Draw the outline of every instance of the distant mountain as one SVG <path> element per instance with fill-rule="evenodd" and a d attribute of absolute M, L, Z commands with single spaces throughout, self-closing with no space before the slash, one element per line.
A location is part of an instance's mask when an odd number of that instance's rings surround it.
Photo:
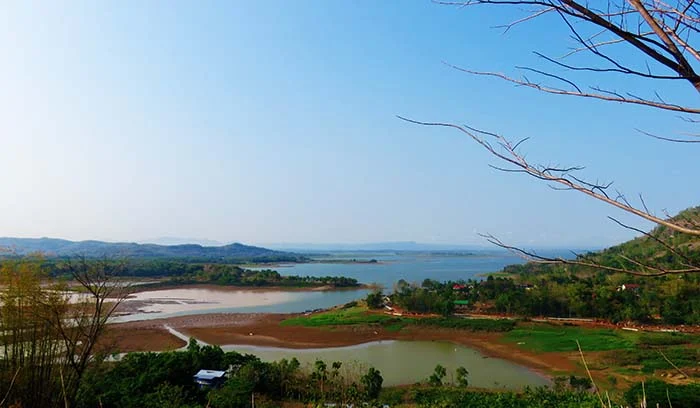
<path fill-rule="evenodd" d="M 204 246 L 196 244 L 174 245 L 141 244 L 135 243 L 114 243 L 99 241 L 82 241 L 76 242 L 62 239 L 44 238 L 0 238 L 0 248 L 7 250 L 7 254 L 26 255 L 38 252 L 49 258 L 63 258 L 79 256 L 84 256 L 89 258 L 108 257 L 118 257 L 134 259 L 179 259 L 197 261 L 219 261 L 242 262 L 250 261 L 254 262 L 265 261 L 298 261 L 304 258 L 296 254 L 236 243 L 222 246 Z"/>
<path fill-rule="evenodd" d="M 137 242 L 143 244 L 148 244 L 165 245 L 169 246 L 174 245 L 179 245 L 196 244 L 204 246 L 212 247 L 219 246 L 223 246 L 226 244 L 219 241 L 207 239 L 186 238 L 176 237 L 159 237 L 157 238 L 148 239 Z"/>
<path fill-rule="evenodd" d="M 435 244 L 418 243 L 411 241 L 403 241 L 401 242 L 390 242 L 368 243 L 351 244 L 335 243 L 323 244 L 301 243 L 289 243 L 267 244 L 266 246 L 280 250 L 286 250 L 298 252 L 315 251 L 464 251 L 484 249 L 489 247 L 474 245 Z"/>

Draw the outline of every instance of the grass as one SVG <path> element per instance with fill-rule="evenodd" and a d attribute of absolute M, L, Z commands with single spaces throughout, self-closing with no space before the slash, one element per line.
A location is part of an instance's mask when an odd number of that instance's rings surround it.
<path fill-rule="evenodd" d="M 281 325 L 286 326 L 323 327 L 324 326 L 357 325 L 366 324 L 378 324 L 393 318 L 387 315 L 368 313 L 365 307 L 356 306 L 345 309 L 337 309 L 307 316 L 301 316 L 287 319 L 281 322 Z"/>
<path fill-rule="evenodd" d="M 609 354 L 606 359 L 613 364 L 620 366 L 640 366 L 643 373 L 652 373 L 656 370 L 667 370 L 673 368 L 663 357 L 657 348 L 652 349 L 637 348 L 630 350 L 624 350 Z M 666 357 L 679 367 L 692 367 L 697 365 L 700 360 L 700 349 L 680 346 L 666 347 L 662 351 Z"/>
<path fill-rule="evenodd" d="M 504 335 L 506 341 L 518 343 L 522 347 L 529 350 L 539 352 L 569 352 L 578 350 L 576 342 L 578 340 L 584 352 L 589 351 L 628 350 L 635 347 L 635 333 L 629 333 L 606 329 L 587 329 L 576 327 L 534 325 L 527 327 L 518 327 Z"/>
<path fill-rule="evenodd" d="M 376 313 L 370 313 L 366 307 L 355 306 L 347 308 L 336 309 L 316 314 L 285 319 L 280 325 L 289 326 L 318 327 L 334 326 L 379 324 L 389 331 L 397 332 L 408 326 L 426 326 L 476 331 L 509 331 L 516 325 L 515 321 L 509 320 L 479 319 L 450 318 L 442 317 L 421 318 L 399 317 Z"/>

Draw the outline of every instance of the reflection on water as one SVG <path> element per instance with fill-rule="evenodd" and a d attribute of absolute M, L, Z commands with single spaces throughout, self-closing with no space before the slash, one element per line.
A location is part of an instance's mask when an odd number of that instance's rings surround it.
<path fill-rule="evenodd" d="M 445 342 L 413 341 L 378 341 L 355 346 L 330 348 L 302 349 L 291 349 L 236 345 L 221 346 L 224 350 L 253 354 L 265 361 L 296 358 L 304 365 L 311 365 L 317 359 L 324 360 L 329 366 L 334 361 L 341 361 L 346 369 L 364 372 L 370 365 L 381 371 L 386 386 L 416 383 L 427 379 L 433 371 L 436 365 L 440 364 L 446 368 L 448 374 L 444 381 L 454 381 L 456 368 L 463 366 L 470 372 L 469 379 L 470 385 L 478 387 L 491 387 L 515 389 L 531 386 L 547 385 L 548 381 L 543 377 L 524 367 L 498 358 L 488 358 L 477 351 L 469 348 Z"/>

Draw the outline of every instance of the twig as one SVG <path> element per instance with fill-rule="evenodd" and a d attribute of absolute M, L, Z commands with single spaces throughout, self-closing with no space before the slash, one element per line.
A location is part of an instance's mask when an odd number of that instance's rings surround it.
<path fill-rule="evenodd" d="M 16 379 L 20 371 L 21 367 L 18 367 L 12 379 L 8 389 L 2 401 L 0 401 L 0 408 L 4 405 L 6 401 L 9 397 L 13 387 Z"/>
<path fill-rule="evenodd" d="M 584 356 L 582 349 L 578 340 L 576 340 L 576 343 L 578 347 L 578 349 L 586 371 L 590 380 L 593 385 L 595 391 L 603 408 L 607 408 L 604 402 L 597 386 L 591 374 Z"/>

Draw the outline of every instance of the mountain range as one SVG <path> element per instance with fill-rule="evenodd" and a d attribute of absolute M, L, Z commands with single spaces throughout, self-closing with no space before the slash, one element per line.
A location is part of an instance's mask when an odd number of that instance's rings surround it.
<path fill-rule="evenodd" d="M 108 242 L 91 240 L 85 241 L 73 241 L 51 238 L 15 238 L 5 237 L 0 239 L 0 251 L 8 255 L 25 255 L 38 253 L 48 258 L 63 258 L 81 256 L 92 258 L 104 257 L 109 258 L 118 257 L 134 259 L 151 259 L 160 258 L 238 262 L 249 261 L 297 261 L 303 259 L 299 255 L 292 253 L 236 243 L 220 246 L 204 246 L 197 244 L 167 245 L 131 243 L 123 242 Z"/>

